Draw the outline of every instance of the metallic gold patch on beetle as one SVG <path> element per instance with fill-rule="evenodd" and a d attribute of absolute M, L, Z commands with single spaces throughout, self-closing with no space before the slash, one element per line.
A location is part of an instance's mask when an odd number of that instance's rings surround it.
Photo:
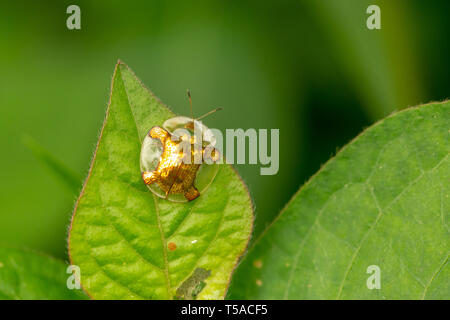
<path fill-rule="evenodd" d="M 187 117 L 175 117 L 166 121 L 162 127 L 156 126 L 152 128 L 144 139 L 141 151 L 141 163 L 142 179 L 152 192 L 158 196 L 176 202 L 192 201 L 198 197 L 211 183 L 218 171 L 218 166 L 215 162 L 219 159 L 219 153 L 213 146 L 215 140 L 209 129 L 200 122 Z M 181 129 L 185 134 L 177 134 Z"/>

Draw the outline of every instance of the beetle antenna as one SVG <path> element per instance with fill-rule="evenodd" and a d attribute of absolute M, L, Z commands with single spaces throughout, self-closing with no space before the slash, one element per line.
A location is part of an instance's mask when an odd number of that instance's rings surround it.
<path fill-rule="evenodd" d="M 194 121 L 193 115 L 193 111 L 192 102 L 191 93 L 189 89 L 188 88 L 187 93 L 190 105 L 190 111 L 191 119 L 193 119 Z"/>
<path fill-rule="evenodd" d="M 217 108 L 208 112 L 205 114 L 195 119 L 196 121 L 197 119 L 197 121 L 206 117 L 218 111 L 222 110 L 222 108 L 220 107 L 218 108 Z"/>

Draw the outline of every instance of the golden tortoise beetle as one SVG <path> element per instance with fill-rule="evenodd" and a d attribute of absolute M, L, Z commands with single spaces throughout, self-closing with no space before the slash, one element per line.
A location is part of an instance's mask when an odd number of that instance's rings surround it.
<path fill-rule="evenodd" d="M 140 163 L 143 181 L 147 185 L 151 192 L 160 197 L 175 202 L 185 202 L 193 200 L 200 196 L 209 186 L 215 177 L 218 171 L 219 152 L 214 148 L 215 138 L 211 131 L 199 121 L 203 116 L 197 119 L 179 116 L 165 121 L 162 127 L 156 126 L 151 129 L 144 139 L 141 150 Z M 220 109 L 216 109 L 204 115 L 208 115 Z M 201 136 L 201 143 L 197 142 Z"/>

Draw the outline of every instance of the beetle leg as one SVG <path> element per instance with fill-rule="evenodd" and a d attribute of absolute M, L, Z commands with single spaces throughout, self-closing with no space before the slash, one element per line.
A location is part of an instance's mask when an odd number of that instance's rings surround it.
<path fill-rule="evenodd" d="M 149 135 L 151 138 L 158 139 L 164 144 L 165 141 L 170 135 L 167 131 L 160 127 L 156 126 L 149 131 Z"/>
<path fill-rule="evenodd" d="M 219 151 L 215 148 L 214 148 L 211 153 L 211 159 L 215 162 L 219 160 L 220 156 L 220 155 Z"/>
<path fill-rule="evenodd" d="M 158 180 L 159 177 L 157 172 L 155 171 L 151 172 L 142 172 L 142 179 L 144 180 L 145 184 L 149 185 Z"/>
<path fill-rule="evenodd" d="M 185 198 L 190 201 L 194 200 L 195 199 L 200 196 L 200 192 L 193 186 L 191 186 L 184 194 Z"/>
<path fill-rule="evenodd" d="M 220 154 L 218 150 L 210 145 L 206 146 L 208 147 L 203 148 L 203 159 L 205 160 L 209 160 L 213 162 L 215 162 L 219 160 L 220 156 Z"/>

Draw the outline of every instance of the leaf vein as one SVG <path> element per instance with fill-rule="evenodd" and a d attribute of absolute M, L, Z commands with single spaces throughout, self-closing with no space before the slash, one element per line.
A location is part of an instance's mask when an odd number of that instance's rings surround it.
<path fill-rule="evenodd" d="M 294 271 L 298 263 L 299 256 L 300 256 L 306 241 L 309 237 L 313 228 L 318 222 L 319 219 L 331 198 L 335 197 L 335 195 L 338 191 L 342 189 L 343 188 L 340 188 L 333 193 L 324 204 L 318 214 L 317 214 L 315 219 L 311 226 L 309 227 L 308 231 L 305 236 L 302 240 L 300 244 L 297 252 L 295 256 L 294 257 L 294 262 L 290 271 L 288 281 L 284 292 L 283 299 L 286 300 L 288 296 L 288 294 L 291 284 L 293 280 Z"/>
<path fill-rule="evenodd" d="M 438 275 L 447 264 L 448 263 L 449 253 L 447 253 L 447 254 L 443 261 L 439 266 L 426 285 L 422 294 L 422 295 L 421 299 L 424 300 L 428 290 L 431 284 Z"/>
<path fill-rule="evenodd" d="M 137 254 L 138 258 L 140 258 L 144 263 L 149 264 L 154 267 L 164 272 L 164 269 L 158 266 L 153 262 L 152 262 L 143 256 L 140 252 L 136 250 L 129 240 L 121 233 L 113 223 L 111 223 L 111 225 L 119 236 L 120 236 L 130 248 L 131 249 Z"/>
<path fill-rule="evenodd" d="M 374 229 L 378 223 L 384 212 L 380 206 L 372 188 L 369 187 L 370 191 L 373 198 L 378 209 L 379 213 L 377 217 L 372 225 L 366 232 L 363 236 L 359 245 L 353 254 L 340 285 L 338 293 L 336 299 L 339 299 L 342 293 L 344 284 L 356 258 L 359 253 L 362 246 L 367 238 Z M 417 177 L 406 186 L 386 207 L 385 210 L 389 208 L 400 199 L 407 190 L 421 179 L 422 179 L 427 172 L 433 171 L 437 168 L 439 168 L 442 163 L 446 160 L 449 154 L 448 154 L 440 160 L 434 167 L 426 171 L 421 172 Z"/>
<path fill-rule="evenodd" d="M 126 290 L 133 296 L 135 296 L 135 295 L 139 297 L 144 298 L 142 295 L 134 291 L 128 287 L 128 286 L 121 283 L 119 281 L 115 279 L 106 272 L 100 264 L 94 255 L 90 254 L 90 256 L 91 256 L 98 267 L 98 270 L 108 278 L 114 283 L 115 283 Z"/>

